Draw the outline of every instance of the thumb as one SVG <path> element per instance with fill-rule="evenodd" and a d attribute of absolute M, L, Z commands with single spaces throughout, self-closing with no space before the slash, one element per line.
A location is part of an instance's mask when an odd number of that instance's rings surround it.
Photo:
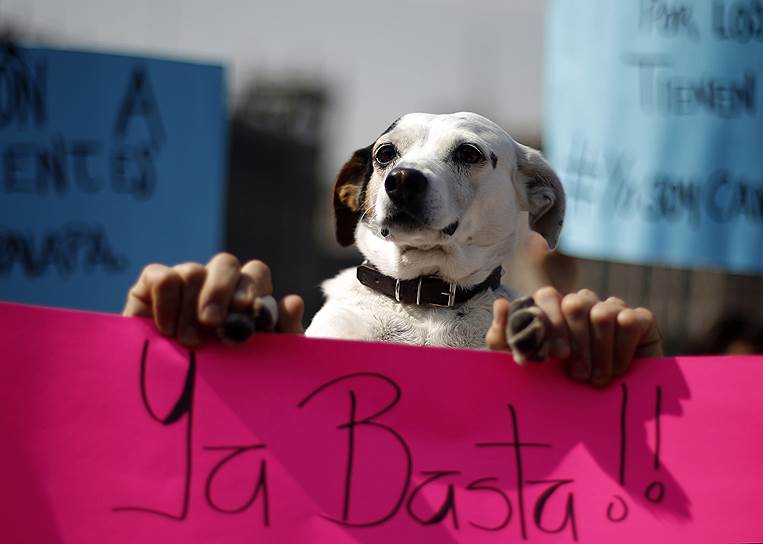
<path fill-rule="evenodd" d="M 288 295 L 280 301 L 278 306 L 279 310 L 276 330 L 283 333 L 304 334 L 304 329 L 302 324 L 302 320 L 304 313 L 304 301 L 299 295 Z"/>

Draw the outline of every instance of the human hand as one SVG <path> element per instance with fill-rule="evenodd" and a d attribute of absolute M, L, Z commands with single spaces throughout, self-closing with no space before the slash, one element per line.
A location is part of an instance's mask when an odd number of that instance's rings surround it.
<path fill-rule="evenodd" d="M 553 287 L 544 287 L 535 292 L 532 297 L 517 299 L 510 304 L 507 299 L 497 299 L 494 304 L 494 319 L 485 337 L 488 348 L 496 350 L 511 350 L 516 361 L 521 365 L 526 361 L 540 361 L 552 356 L 564 362 L 566 372 L 574 379 L 602 386 L 609 384 L 614 377 L 624 374 L 635 357 L 663 356 L 662 340 L 653 315 L 647 308 L 630 309 L 621 299 L 611 297 L 602 302 L 593 291 L 586 289 L 563 296 Z"/>
<path fill-rule="evenodd" d="M 176 338 L 187 347 L 197 346 L 204 335 L 221 326 L 230 312 L 258 313 L 268 306 L 267 297 L 272 298 L 272 282 L 270 270 L 266 264 L 257 260 L 250 261 L 242 265 L 236 257 L 227 253 L 219 253 L 212 258 L 206 266 L 198 263 L 185 263 L 170 267 L 162 264 L 150 264 L 144 268 L 135 285 L 130 289 L 122 315 L 153 318 L 157 328 L 164 335 Z M 302 320 L 304 305 L 302 298 L 296 295 L 287 295 L 278 304 L 278 315 L 275 331 L 303 334 Z"/>

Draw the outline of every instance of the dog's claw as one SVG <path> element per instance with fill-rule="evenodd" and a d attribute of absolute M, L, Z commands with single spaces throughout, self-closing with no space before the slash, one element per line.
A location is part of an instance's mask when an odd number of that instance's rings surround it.
<path fill-rule="evenodd" d="M 278 306 L 276 301 L 270 294 L 262 297 L 257 297 L 254 304 L 255 315 L 254 319 L 255 329 L 258 331 L 272 332 L 275 328 L 278 320 Z"/>

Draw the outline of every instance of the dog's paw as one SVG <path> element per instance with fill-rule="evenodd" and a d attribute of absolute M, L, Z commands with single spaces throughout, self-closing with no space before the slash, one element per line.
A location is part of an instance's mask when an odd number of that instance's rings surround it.
<path fill-rule="evenodd" d="M 507 330 L 507 342 L 517 363 L 521 364 L 527 361 L 540 362 L 548 357 L 547 327 L 544 313 L 535 303 L 532 297 L 523 297 L 514 300 L 511 305 L 509 315 Z"/>

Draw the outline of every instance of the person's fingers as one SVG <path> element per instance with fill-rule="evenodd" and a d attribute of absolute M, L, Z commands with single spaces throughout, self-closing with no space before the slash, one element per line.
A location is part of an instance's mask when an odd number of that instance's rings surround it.
<path fill-rule="evenodd" d="M 278 310 L 278 321 L 276 329 L 280 332 L 286 333 L 301 334 L 304 332 L 302 321 L 304 310 L 304 301 L 299 295 L 288 295 L 279 301 Z"/>
<path fill-rule="evenodd" d="M 280 316 L 279 305 L 272 296 L 273 288 L 270 268 L 263 262 L 259 260 L 248 261 L 242 269 L 242 277 L 249 283 L 248 290 L 253 296 L 252 302 L 248 308 L 253 311 L 258 330 L 273 330 L 278 327 Z M 295 325 L 288 320 L 293 316 L 285 316 L 290 328 Z M 301 314 L 299 325 L 301 329 Z M 304 306 L 302 302 L 302 312 Z"/>
<path fill-rule="evenodd" d="M 663 339 L 658 327 L 657 322 L 651 311 L 642 307 L 638 307 L 635 311 L 643 323 L 647 324 L 646 331 L 641 337 L 635 355 L 636 358 L 649 357 L 660 357 L 664 356 L 663 345 Z"/>
<path fill-rule="evenodd" d="M 563 360 L 569 357 L 571 353 L 568 328 L 561 308 L 562 296 L 555 288 L 548 286 L 538 290 L 533 294 L 533 298 L 538 307 L 542 310 L 546 317 L 549 328 L 547 332 L 547 342 L 549 342 L 549 355 Z"/>
<path fill-rule="evenodd" d="M 208 327 L 216 327 L 221 324 L 228 312 L 234 292 L 239 282 L 241 264 L 236 257 L 228 253 L 219 253 L 212 258 L 206 267 L 206 277 L 198 297 L 198 322 Z"/>
<path fill-rule="evenodd" d="M 150 264 L 145 266 L 136 282 L 128 292 L 125 306 L 122 312 L 122 316 L 133 317 L 131 316 L 149 317 L 153 316 L 152 286 L 158 281 L 162 279 L 170 268 L 164 265 L 158 264 Z"/>
<path fill-rule="evenodd" d="M 255 296 L 254 287 L 251 278 L 245 274 L 241 273 L 239 277 L 230 302 L 229 310 L 237 312 L 245 312 L 253 307 Z"/>
<path fill-rule="evenodd" d="M 591 327 L 591 379 L 593 384 L 597 386 L 605 386 L 611 381 L 613 374 L 613 364 L 615 337 L 617 325 L 617 316 L 626 307 L 622 300 L 611 297 L 606 301 L 593 304 L 589 316 Z"/>
<path fill-rule="evenodd" d="M 577 293 L 565 295 L 561 303 L 561 310 L 568 328 L 570 345 L 572 353 L 567 362 L 568 373 L 575 379 L 585 381 L 590 379 L 592 370 L 590 348 L 590 327 L 589 314 L 591 309 L 598 301 L 596 294 L 589 290 L 583 289 Z"/>
<path fill-rule="evenodd" d="M 270 271 L 270 267 L 260 260 L 254 260 L 246 263 L 241 270 L 241 274 L 249 283 L 249 289 L 252 294 L 252 302 L 258 297 L 262 297 L 273 294 L 273 279 Z"/>
<path fill-rule="evenodd" d="M 176 327 L 180 301 L 181 285 L 182 281 L 179 275 L 169 267 L 159 264 L 150 264 L 144 268 L 137 282 L 129 291 L 123 315 L 127 316 L 152 317 L 159 331 L 164 335 L 173 336 L 177 333 Z"/>
<path fill-rule="evenodd" d="M 624 309 L 618 316 L 617 321 L 618 325 L 615 344 L 614 359 L 614 373 L 621 376 L 628 368 L 635 357 L 663 356 L 662 340 L 653 315 L 650 311 L 644 308 Z"/>
<path fill-rule="evenodd" d="M 195 263 L 186 263 L 173 267 L 182 280 L 182 290 L 177 327 L 177 335 L 180 342 L 189 347 L 193 347 L 199 344 L 200 338 L 197 315 L 198 299 L 207 275 L 207 270 L 203 265 Z"/>
<path fill-rule="evenodd" d="M 175 336 L 177 332 L 177 323 L 181 304 L 182 278 L 172 269 L 161 270 L 157 269 L 155 273 L 151 273 L 147 279 L 151 286 L 152 309 L 154 321 L 160 332 L 168 336 Z"/>
<path fill-rule="evenodd" d="M 124 307 L 121 314 L 126 317 L 153 317 L 151 294 L 151 284 L 148 278 L 154 268 L 159 267 L 166 269 L 168 268 L 161 265 L 153 264 L 148 264 L 141 272 L 135 284 L 128 291 Z"/>
<path fill-rule="evenodd" d="M 508 351 L 508 347 L 506 333 L 510 304 L 508 300 L 504 298 L 497 298 L 493 304 L 493 319 L 490 327 L 486 334 L 485 340 L 489 349 L 493 350 Z"/>
<path fill-rule="evenodd" d="M 617 330 L 615 340 L 613 359 L 613 368 L 614 374 L 618 376 L 623 375 L 630 365 L 641 337 L 646 330 L 647 324 L 642 320 L 634 309 L 626 309 L 618 314 L 617 321 Z"/>
<path fill-rule="evenodd" d="M 260 260 L 249 261 L 243 267 L 235 257 L 226 253 L 221 253 L 212 258 L 206 267 L 196 263 L 186 263 L 171 268 L 160 264 L 149 265 L 143 271 L 138 281 L 129 291 L 123 312 L 125 316 L 153 317 L 159 330 L 166 335 L 175 336 L 186 346 L 196 346 L 200 340 L 200 327 L 220 327 L 231 309 L 257 317 L 258 311 L 264 315 L 263 308 L 267 307 L 272 318 L 276 317 L 276 305 L 270 296 L 273 290 L 270 269 Z M 303 333 L 302 320 L 305 304 L 299 296 L 289 296 L 282 301 L 283 307 L 279 313 L 279 328 L 286 332 Z M 272 302 L 272 308 L 264 302 Z"/>
<path fill-rule="evenodd" d="M 240 311 L 244 311 L 252 309 L 257 298 L 272 295 L 273 290 L 271 273 L 269 267 L 263 262 L 259 260 L 253 260 L 246 263 L 241 269 L 241 274 L 238 285 L 234 294 L 231 307 L 235 310 Z"/>
<path fill-rule="evenodd" d="M 152 317 L 153 315 L 151 304 L 143 302 L 144 301 L 132 294 L 135 289 L 133 285 L 128 293 L 121 315 L 127 317 Z"/>

